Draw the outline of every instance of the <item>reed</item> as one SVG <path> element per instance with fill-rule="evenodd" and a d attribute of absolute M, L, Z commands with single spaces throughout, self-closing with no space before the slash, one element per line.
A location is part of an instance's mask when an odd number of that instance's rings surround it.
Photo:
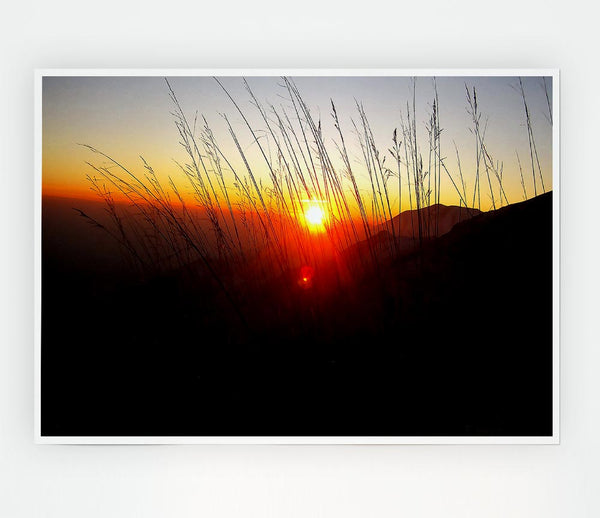
<path fill-rule="evenodd" d="M 412 82 L 411 96 L 391 137 L 390 147 L 379 148 L 364 105 L 356 101 L 356 120 L 350 119 L 360 157 L 353 157 L 337 106 L 331 99 L 331 122 L 336 133 L 331 142 L 325 140 L 321 118 L 315 118 L 293 79 L 284 77 L 281 84 L 286 105 L 261 104 L 248 81 L 243 80 L 251 109 L 255 111 L 261 124 L 253 125 L 247 111 L 218 78 L 214 79 L 243 123 L 243 129 L 235 128 L 228 114 L 221 114 L 230 139 L 229 145 L 219 141 L 203 114 L 189 119 L 168 79 L 165 84 L 173 106 L 173 118 L 186 159 L 184 163 L 175 162 L 181 177 L 167 177 L 166 183 L 141 156 L 143 172 L 140 176 L 94 146 L 85 146 L 109 165 L 88 164 L 93 172 L 88 177 L 92 190 L 105 202 L 109 225 L 80 212 L 80 216 L 117 239 L 139 273 L 187 268 L 200 284 L 208 277 L 218 288 L 244 328 L 250 330 L 265 324 L 252 302 L 253 294 L 277 292 L 287 310 L 272 309 L 271 315 L 293 320 L 305 303 L 306 293 L 297 289 L 295 273 L 305 265 L 317 269 L 336 264 L 327 290 L 352 296 L 363 279 L 380 278 L 382 293 L 390 291 L 378 273 L 406 251 L 401 245 L 406 199 L 408 203 L 412 240 L 420 248 L 439 235 L 443 182 L 449 182 L 466 212 L 482 208 L 482 177 L 486 183 L 492 210 L 509 203 L 503 184 L 503 163 L 493 158 L 485 139 L 487 121 L 483 121 L 476 90 L 465 85 L 467 107 L 475 140 L 474 179 L 469 190 L 463 172 L 463 162 L 455 142 L 456 170 L 452 172 L 443 153 L 439 94 L 434 80 L 430 116 L 425 125 L 429 146 L 426 166 L 421 152 L 416 107 L 417 79 Z M 534 191 L 537 195 L 537 179 L 545 189 L 523 85 L 519 80 L 527 124 Z M 316 204 L 323 210 L 325 220 L 317 232 L 306 223 L 307 211 Z M 245 131 L 258 153 L 258 160 L 249 156 L 239 131 Z M 125 200 L 134 215 L 121 213 L 114 194 Z M 517 153 L 523 197 L 528 199 L 520 159 Z M 322 308 L 328 299 L 324 296 L 312 302 Z M 390 157 L 394 160 L 389 168 L 385 160 Z M 319 312 L 312 306 L 312 319 Z M 183 193 L 180 179 L 188 189 Z"/>

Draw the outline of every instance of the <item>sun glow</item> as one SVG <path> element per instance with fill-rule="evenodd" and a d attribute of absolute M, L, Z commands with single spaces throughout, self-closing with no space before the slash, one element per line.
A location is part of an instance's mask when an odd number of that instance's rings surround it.
<path fill-rule="evenodd" d="M 324 215 L 323 210 L 317 206 L 312 206 L 306 211 L 305 216 L 309 224 L 314 225 L 323 225 Z"/>
<path fill-rule="evenodd" d="M 306 224 L 311 231 L 318 232 L 324 231 L 325 227 L 326 215 L 321 205 L 322 202 L 311 200 L 302 200 L 306 205 L 304 212 L 304 216 Z"/>

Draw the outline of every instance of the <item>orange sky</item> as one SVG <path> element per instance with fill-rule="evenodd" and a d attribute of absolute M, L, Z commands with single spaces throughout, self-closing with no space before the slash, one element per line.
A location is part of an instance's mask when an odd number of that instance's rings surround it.
<path fill-rule="evenodd" d="M 173 108 L 165 81 L 159 77 L 45 77 L 43 85 L 43 112 L 42 179 L 44 195 L 87 197 L 93 194 L 85 175 L 93 172 L 86 161 L 101 167 L 109 162 L 79 144 L 88 144 L 107 153 L 138 175 L 145 171 L 138 155 L 143 156 L 165 182 L 170 175 L 184 193 L 192 194 L 175 161 L 187 162 L 171 112 Z M 502 163 L 504 187 L 510 202 L 522 201 L 523 197 L 516 153 L 520 158 L 528 196 L 534 195 L 528 137 L 520 94 L 516 91 L 517 79 L 509 77 L 447 78 L 437 78 L 439 101 L 442 149 L 448 169 L 458 178 L 455 143 L 460 152 L 461 165 L 469 193 L 473 189 L 475 165 L 475 145 L 470 118 L 466 111 L 465 84 L 476 87 L 487 149 L 498 164 Z M 406 77 L 304 78 L 295 79 L 314 119 L 321 121 L 324 141 L 339 173 L 344 168 L 333 140 L 339 141 L 331 116 L 330 97 L 335 101 L 354 170 L 361 188 L 367 189 L 368 181 L 353 125 L 359 118 L 353 100 L 362 101 L 378 147 L 392 170 L 395 166 L 389 153 L 393 129 L 400 127 L 401 113 L 406 120 L 406 103 L 412 100 L 412 80 Z M 219 143 L 233 166 L 244 174 L 244 165 L 220 114 L 227 114 L 257 175 L 268 185 L 268 169 L 241 117 L 229 99 L 212 78 L 204 77 L 189 78 L 177 77 L 169 79 L 189 119 L 193 121 L 196 111 L 205 115 Z M 552 135 L 547 102 L 540 76 L 523 79 L 546 191 L 552 187 Z M 433 98 L 433 78 L 418 78 L 416 85 L 416 117 L 420 151 L 427 169 L 429 147 L 425 125 L 429 115 Z M 253 106 L 240 78 L 223 78 L 223 82 L 245 113 L 271 157 L 276 163 L 275 143 L 267 141 L 264 123 Z M 248 78 L 260 103 L 271 103 L 292 116 L 294 110 L 278 77 Z M 458 205 L 459 199 L 449 179 L 442 173 L 442 203 Z M 397 179 L 391 179 L 390 190 L 393 204 L 397 207 Z M 482 183 L 482 210 L 490 209 L 491 201 Z M 403 210 L 408 208 L 406 182 L 404 178 Z M 226 181 L 231 186 L 235 180 L 230 174 Z M 548 90 L 551 98 L 551 78 L 547 78 Z"/>

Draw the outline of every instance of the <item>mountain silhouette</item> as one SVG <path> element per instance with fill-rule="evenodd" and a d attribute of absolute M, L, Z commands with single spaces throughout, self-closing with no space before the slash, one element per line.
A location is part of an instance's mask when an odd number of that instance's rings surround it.
<path fill-rule="evenodd" d="M 422 237 L 427 238 L 434 237 L 438 237 L 445 234 L 451 230 L 457 223 L 468 220 L 474 216 L 481 214 L 480 210 L 472 208 L 467 208 L 459 206 L 448 206 L 441 204 L 435 204 L 424 207 L 420 209 L 407 210 L 402 212 L 377 228 L 378 231 L 386 229 L 389 233 L 393 230 L 395 235 L 401 237 L 418 239 L 419 235 L 419 215 L 420 213 Z"/>

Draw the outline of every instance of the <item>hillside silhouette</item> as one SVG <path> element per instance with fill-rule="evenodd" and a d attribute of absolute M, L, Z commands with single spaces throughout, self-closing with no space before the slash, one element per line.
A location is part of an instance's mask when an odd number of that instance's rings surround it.
<path fill-rule="evenodd" d="M 69 232 L 68 228 L 53 226 L 49 217 L 43 226 L 42 331 L 43 358 L 43 435 L 480 435 L 549 435 L 552 431 L 552 192 L 488 213 L 467 214 L 464 208 L 433 206 L 427 214 L 439 214 L 437 236 L 415 243 L 407 214 L 400 215 L 400 239 L 383 230 L 374 236 L 385 250 L 398 244 L 402 254 L 381 254 L 371 261 L 360 243 L 314 266 L 310 289 L 298 284 L 294 271 L 273 274 L 269 282 L 236 301 L 247 322 L 243 324 L 233 313 L 221 290 L 208 275 L 192 277 L 188 267 L 137 279 L 115 265 L 109 273 L 78 263 L 81 252 L 61 246 L 60 232 Z M 348 276 L 339 267 L 350 257 L 367 265 L 361 275 Z M 248 287 L 251 273 L 230 272 L 236 282 Z"/>

